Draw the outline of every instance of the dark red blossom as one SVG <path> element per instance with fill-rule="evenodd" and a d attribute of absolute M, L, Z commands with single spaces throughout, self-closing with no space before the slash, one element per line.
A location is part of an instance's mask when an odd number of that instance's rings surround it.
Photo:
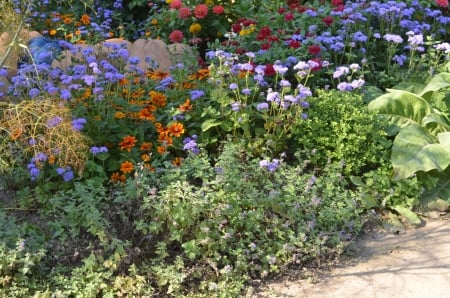
<path fill-rule="evenodd" d="M 294 20 L 294 14 L 290 12 L 286 12 L 288 13 L 284 14 L 284 20 L 286 21 L 290 21 Z"/>
<path fill-rule="evenodd" d="M 332 17 L 331 16 L 327 16 L 323 18 L 322 21 L 328 26 L 330 26 L 333 22 L 334 21 Z"/>
<path fill-rule="evenodd" d="M 302 45 L 301 44 L 299 41 L 295 40 L 289 40 L 288 43 L 289 48 L 297 49 L 298 48 Z"/>
<path fill-rule="evenodd" d="M 321 50 L 320 46 L 318 45 L 312 45 L 308 47 L 308 53 L 314 56 L 316 56 L 320 54 Z"/>
<path fill-rule="evenodd" d="M 272 76 L 276 74 L 275 70 L 274 69 L 273 64 L 266 64 L 265 73 L 266 76 Z"/>

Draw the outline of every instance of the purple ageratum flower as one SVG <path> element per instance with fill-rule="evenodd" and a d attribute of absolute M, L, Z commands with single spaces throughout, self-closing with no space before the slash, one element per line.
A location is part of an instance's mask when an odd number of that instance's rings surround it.
<path fill-rule="evenodd" d="M 350 72 L 349 68 L 344 66 L 341 66 L 336 69 L 336 70 L 333 74 L 333 78 L 339 78 L 344 75 L 348 74 Z"/>
<path fill-rule="evenodd" d="M 62 123 L 63 119 L 61 117 L 57 116 L 52 118 L 51 118 L 47 121 L 47 125 L 49 128 L 53 128 L 57 126 L 61 123 Z"/>
<path fill-rule="evenodd" d="M 312 96 L 312 92 L 311 91 L 308 87 L 304 86 L 301 84 L 300 83 L 297 87 L 298 93 L 297 97 L 300 99 L 304 99 L 304 98 Z"/>
<path fill-rule="evenodd" d="M 36 167 L 37 166 L 33 163 L 31 163 L 27 165 L 29 172 L 31 181 L 34 181 L 39 177 L 40 173 L 40 169 Z"/>
<path fill-rule="evenodd" d="M 238 84 L 236 83 L 232 83 L 229 85 L 229 89 L 231 90 L 235 90 L 238 89 Z"/>
<path fill-rule="evenodd" d="M 96 155 L 100 153 L 106 153 L 108 152 L 108 148 L 104 146 L 98 147 L 94 146 L 90 148 L 90 152 L 94 155 Z"/>
<path fill-rule="evenodd" d="M 60 167 L 56 169 L 57 174 L 61 176 L 66 183 L 74 178 L 74 174 L 71 168 L 71 167 L 62 168 Z"/>
<path fill-rule="evenodd" d="M 261 103 L 257 104 L 258 105 L 256 107 L 258 111 L 269 109 L 269 104 L 266 102 Z"/>
<path fill-rule="evenodd" d="M 311 69 L 310 65 L 306 62 L 303 61 L 299 61 L 293 68 L 295 70 L 297 70 L 302 71 Z"/>
<path fill-rule="evenodd" d="M 92 85 L 95 81 L 95 76 L 91 75 L 84 75 L 83 77 L 83 81 L 87 84 L 85 85 L 91 86 L 92 86 Z"/>
<path fill-rule="evenodd" d="M 403 66 L 407 59 L 407 56 L 403 54 L 399 55 L 396 55 L 392 58 L 393 62 L 394 60 L 398 65 Z"/>
<path fill-rule="evenodd" d="M 435 45 L 436 50 L 438 51 L 442 51 L 446 53 L 447 54 L 449 54 L 450 52 L 450 43 L 445 42 L 440 44 Z"/>
<path fill-rule="evenodd" d="M 281 80 L 279 84 L 280 84 L 281 87 L 291 87 L 291 83 L 287 80 Z"/>
<path fill-rule="evenodd" d="M 77 131 L 81 131 L 84 127 L 84 123 L 85 124 L 87 123 L 86 119 L 82 118 L 77 118 L 72 121 L 72 126 L 73 130 Z"/>
<path fill-rule="evenodd" d="M 193 101 L 205 95 L 205 92 L 202 90 L 193 90 L 191 91 L 190 92 L 190 97 L 192 101 L 193 99 Z"/>
<path fill-rule="evenodd" d="M 266 100 L 269 102 L 278 102 L 280 101 L 280 97 L 278 92 L 275 92 L 271 90 L 273 89 L 269 89 L 267 95 Z"/>
<path fill-rule="evenodd" d="M 65 100 L 69 100 L 72 96 L 72 95 L 69 90 L 65 89 L 64 89 L 60 91 L 61 99 Z"/>
<path fill-rule="evenodd" d="M 358 80 L 353 80 L 351 83 L 351 85 L 353 89 L 357 89 L 363 86 L 364 86 L 365 82 L 363 79 L 356 79 Z"/>
<path fill-rule="evenodd" d="M 274 64 L 273 67 L 275 72 L 278 74 L 283 76 L 288 71 L 288 67 L 285 66 L 281 64 Z"/>
<path fill-rule="evenodd" d="M 250 95 L 251 94 L 251 90 L 247 88 L 245 88 L 240 92 L 245 95 Z"/>
<path fill-rule="evenodd" d="M 280 164 L 280 160 L 278 159 L 273 159 L 272 162 L 271 162 L 267 160 L 262 160 L 259 162 L 259 166 L 263 168 L 266 168 L 269 172 L 273 172 L 278 168 Z"/>
<path fill-rule="evenodd" d="M 232 110 L 236 112 L 240 110 L 241 106 L 241 103 L 239 102 L 233 102 L 231 105 Z"/>
<path fill-rule="evenodd" d="M 137 57 L 129 57 L 128 60 L 129 63 L 133 65 L 137 65 L 140 61 L 141 60 Z"/>
<path fill-rule="evenodd" d="M 30 88 L 29 95 L 32 99 L 33 98 L 37 97 L 40 93 L 40 90 L 36 88 L 32 88 L 31 90 Z"/>
<path fill-rule="evenodd" d="M 406 34 L 408 35 L 408 44 L 413 48 L 417 48 L 418 46 L 423 44 L 423 35 L 421 34 L 414 34 L 414 32 L 410 31 L 409 30 Z"/>
<path fill-rule="evenodd" d="M 383 37 L 386 41 L 396 43 L 401 43 L 403 42 L 403 38 L 401 36 L 394 34 L 385 34 Z"/>
<path fill-rule="evenodd" d="M 360 70 L 362 68 L 358 65 L 360 64 L 354 63 L 352 64 L 350 64 L 349 67 L 353 72 L 356 71 Z"/>
<path fill-rule="evenodd" d="M 341 91 L 351 91 L 353 89 L 352 85 L 346 82 L 342 82 L 337 85 L 337 89 Z"/>
<path fill-rule="evenodd" d="M 8 72 L 5 68 L 1 68 L 0 71 L 0 76 L 7 76 Z"/>
<path fill-rule="evenodd" d="M 184 150 L 192 152 L 194 154 L 198 154 L 200 151 L 196 142 L 197 138 L 197 135 L 194 135 L 190 137 L 186 137 L 183 141 L 184 146 L 183 147 Z"/>

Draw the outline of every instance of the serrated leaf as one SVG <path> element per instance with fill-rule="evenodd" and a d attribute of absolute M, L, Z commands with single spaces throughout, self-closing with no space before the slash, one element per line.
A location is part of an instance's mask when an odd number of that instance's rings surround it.
<path fill-rule="evenodd" d="M 411 210 L 405 207 L 401 206 L 393 206 L 392 209 L 396 211 L 401 215 L 407 219 L 411 224 L 415 225 L 419 225 L 421 224 L 421 220 L 417 214 Z"/>
<path fill-rule="evenodd" d="M 412 125 L 421 125 L 422 119 L 433 111 L 431 105 L 423 98 L 415 94 L 401 90 L 394 90 L 388 89 L 389 93 L 383 95 L 370 102 L 368 106 L 369 110 L 375 112 L 388 119 L 388 121 L 394 126 L 387 132 L 391 135 L 395 134 L 400 129 Z"/>
<path fill-rule="evenodd" d="M 396 137 L 393 143 L 391 160 L 394 170 L 394 175 L 396 179 L 402 179 L 407 178 L 419 171 L 423 171 L 426 172 L 435 169 L 439 171 L 444 171 L 450 163 L 450 147 L 437 143 L 437 139 L 430 135 L 422 126 L 412 125 L 411 126 L 403 128 Z"/>

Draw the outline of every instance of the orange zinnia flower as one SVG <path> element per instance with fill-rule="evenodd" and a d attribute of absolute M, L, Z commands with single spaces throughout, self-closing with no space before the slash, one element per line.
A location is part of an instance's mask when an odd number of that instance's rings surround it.
<path fill-rule="evenodd" d="M 134 146 L 135 146 L 136 142 L 136 138 L 133 136 L 127 136 L 122 139 L 122 140 L 119 144 L 121 150 L 127 150 L 129 153 Z"/>
<path fill-rule="evenodd" d="M 146 151 L 150 151 L 152 147 L 152 143 L 148 142 L 143 142 L 140 147 L 140 150 L 146 152 Z"/>
<path fill-rule="evenodd" d="M 150 161 L 151 158 L 149 154 L 142 154 L 141 157 L 142 161 L 146 162 Z"/>
<path fill-rule="evenodd" d="M 48 163 L 49 165 L 53 165 L 55 163 L 56 157 L 54 155 L 50 155 L 48 158 Z"/>
<path fill-rule="evenodd" d="M 89 25 L 90 23 L 90 19 L 89 15 L 85 14 L 83 14 L 80 19 L 81 22 L 85 25 Z"/>
<path fill-rule="evenodd" d="M 57 31 L 54 29 L 53 29 L 49 31 L 49 33 L 51 36 L 56 35 Z"/>
<path fill-rule="evenodd" d="M 134 169 L 134 165 L 130 161 L 126 161 L 121 164 L 120 171 L 124 173 L 124 174 L 131 173 Z"/>
<path fill-rule="evenodd" d="M 166 148 L 163 146 L 158 146 L 157 148 L 157 152 L 161 154 L 165 153 L 166 152 Z"/>
<path fill-rule="evenodd" d="M 74 32 L 76 36 L 79 36 L 81 33 L 81 31 L 79 30 L 77 30 Z"/>
<path fill-rule="evenodd" d="M 168 127 L 169 130 L 171 135 L 176 137 L 180 137 L 184 132 L 185 131 L 184 128 L 183 124 L 178 122 L 171 123 Z"/>
<path fill-rule="evenodd" d="M 154 91 L 150 91 L 149 95 L 150 95 L 153 104 L 154 104 L 158 107 L 164 107 L 166 104 L 167 103 L 166 96 L 162 93 Z"/>
<path fill-rule="evenodd" d="M 20 127 L 19 128 L 15 128 L 10 135 L 11 139 L 13 140 L 17 140 L 22 134 L 23 133 L 23 129 Z"/>
<path fill-rule="evenodd" d="M 156 119 L 152 112 L 147 108 L 143 108 L 139 113 L 139 118 L 147 120 L 152 121 Z"/>
<path fill-rule="evenodd" d="M 182 159 L 183 158 L 177 157 L 172 161 L 172 164 L 178 167 L 181 165 Z"/>
<path fill-rule="evenodd" d="M 173 140 L 170 136 L 166 135 L 161 135 L 161 133 L 158 137 L 158 141 L 166 145 L 167 146 L 172 146 L 173 142 Z"/>
<path fill-rule="evenodd" d="M 124 174 L 120 174 L 119 172 L 116 172 L 112 174 L 110 180 L 111 178 L 111 182 L 116 183 L 120 182 L 123 183 L 125 182 L 126 178 Z"/>
<path fill-rule="evenodd" d="M 118 111 L 120 112 L 116 112 L 114 116 L 114 118 L 119 119 L 125 118 L 126 116 L 126 114 L 122 112 Z"/>
<path fill-rule="evenodd" d="M 163 72 L 153 71 L 149 71 L 151 72 L 147 72 L 146 75 L 147 77 L 153 80 L 161 80 L 169 76 L 169 73 Z"/>
<path fill-rule="evenodd" d="M 190 99 L 186 99 L 186 101 L 182 104 L 179 106 L 179 110 L 184 113 L 185 112 L 191 111 L 192 110 L 192 106 L 190 102 Z"/>

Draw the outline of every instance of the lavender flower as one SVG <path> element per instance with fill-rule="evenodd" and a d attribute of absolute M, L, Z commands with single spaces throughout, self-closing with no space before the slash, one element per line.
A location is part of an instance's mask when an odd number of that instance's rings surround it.
<path fill-rule="evenodd" d="M 383 37 L 386 41 L 396 43 L 401 43 L 403 42 L 403 38 L 401 36 L 394 34 L 385 34 Z"/>
<path fill-rule="evenodd" d="M 192 152 L 194 154 L 198 154 L 200 151 L 198 147 L 198 145 L 196 141 L 197 139 L 197 135 L 194 135 L 190 137 L 186 137 L 183 141 L 184 146 L 183 147 L 184 150 Z"/>
<path fill-rule="evenodd" d="M 94 146 L 90 148 L 90 152 L 94 155 L 96 155 L 100 153 L 104 153 L 108 152 L 108 148 L 104 146 L 98 147 Z"/>
<path fill-rule="evenodd" d="M 82 118 L 77 118 L 72 121 L 72 126 L 73 130 L 78 131 L 82 130 L 84 128 L 84 124 L 88 123 L 87 122 L 86 119 Z"/>
<path fill-rule="evenodd" d="M 47 125 L 49 128 L 53 128 L 57 126 L 61 123 L 62 123 L 63 119 L 61 117 L 57 116 L 52 118 L 51 118 L 47 121 Z"/>
<path fill-rule="evenodd" d="M 266 102 L 261 103 L 257 104 L 257 107 L 256 107 L 258 111 L 264 110 L 269 108 L 269 104 Z"/>
<path fill-rule="evenodd" d="M 193 101 L 205 95 L 205 92 L 202 90 L 192 90 L 190 93 L 190 97 Z"/>

